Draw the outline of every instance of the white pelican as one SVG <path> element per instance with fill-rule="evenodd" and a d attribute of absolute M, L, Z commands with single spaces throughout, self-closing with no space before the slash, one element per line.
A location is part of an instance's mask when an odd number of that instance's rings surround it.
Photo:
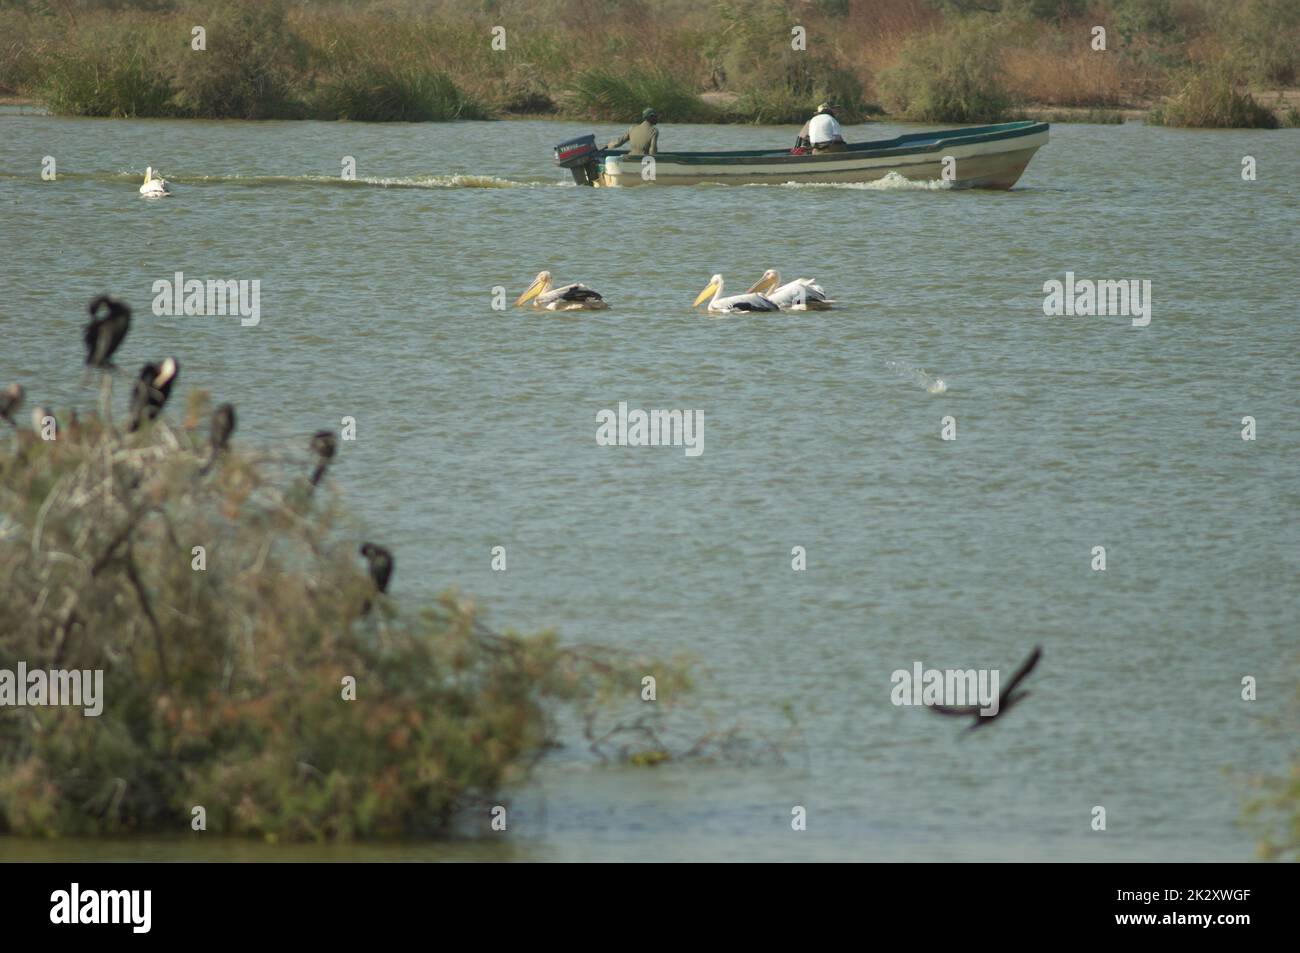
<path fill-rule="evenodd" d="M 779 271 L 770 268 L 748 291 L 762 293 L 782 310 L 792 311 L 815 310 L 829 310 L 834 303 L 833 299 L 828 299 L 823 288 L 810 278 L 800 278 L 782 285 Z"/>
<path fill-rule="evenodd" d="M 600 293 L 580 283 L 573 283 L 557 288 L 552 288 L 552 274 L 544 269 L 535 278 L 530 286 L 515 302 L 515 306 L 522 306 L 532 298 L 534 307 L 555 311 L 604 309 L 608 307 Z"/>
<path fill-rule="evenodd" d="M 719 274 L 714 274 L 707 285 L 696 298 L 693 306 L 697 307 L 712 295 L 706 310 L 716 313 L 745 312 L 769 312 L 779 310 L 778 306 L 764 295 L 753 291 L 725 297 L 723 295 L 723 277 Z"/>
<path fill-rule="evenodd" d="M 170 194 L 169 184 L 160 176 L 155 176 L 152 167 L 147 167 L 144 180 L 139 190 L 140 194 L 149 197 L 162 197 Z"/>

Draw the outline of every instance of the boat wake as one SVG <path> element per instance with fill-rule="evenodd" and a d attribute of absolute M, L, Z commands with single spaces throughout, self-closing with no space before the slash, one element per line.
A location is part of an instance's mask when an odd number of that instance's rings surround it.
<path fill-rule="evenodd" d="M 320 186 L 346 188 L 445 189 L 500 189 L 572 186 L 572 182 L 562 182 L 552 179 L 514 180 L 488 175 L 453 174 L 404 177 L 358 177 L 354 179 L 323 175 L 175 175 L 169 171 L 166 177 L 169 183 L 194 186 L 219 185 L 255 188 Z M 144 170 L 125 170 L 114 173 L 59 173 L 59 179 L 115 183 L 129 181 L 138 182 Z M 0 179 L 21 179 L 29 176 L 0 173 Z"/>
<path fill-rule="evenodd" d="M 898 361 L 888 361 L 885 365 L 901 377 L 923 388 L 932 395 L 944 394 L 947 390 L 946 382 L 941 378 L 930 374 L 919 368 Z"/>
<path fill-rule="evenodd" d="M 792 182 L 782 183 L 783 187 L 792 188 L 820 188 L 883 191 L 934 191 L 949 190 L 954 187 L 952 183 L 939 180 L 911 180 L 896 172 L 891 171 L 880 179 L 870 182 L 848 183 L 800 183 Z"/>
<path fill-rule="evenodd" d="M 174 176 L 173 180 L 179 183 L 204 184 L 223 184 L 239 186 L 261 187 L 318 185 L 346 188 L 360 188 L 369 187 L 405 189 L 497 189 L 542 187 L 559 184 L 552 180 L 530 182 L 518 181 L 488 175 L 450 174 L 407 177 L 381 177 L 359 176 L 354 179 L 345 179 L 339 176 L 309 175 L 253 176 L 229 175 L 197 176 Z"/>

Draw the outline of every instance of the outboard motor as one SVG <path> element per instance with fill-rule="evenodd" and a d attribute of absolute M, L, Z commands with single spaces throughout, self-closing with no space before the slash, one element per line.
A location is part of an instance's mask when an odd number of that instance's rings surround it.
<path fill-rule="evenodd" d="M 589 134 L 560 143 L 555 146 L 555 158 L 557 165 L 569 169 L 577 186 L 594 186 L 599 178 L 600 172 L 597 160 L 598 150 L 594 134 Z"/>

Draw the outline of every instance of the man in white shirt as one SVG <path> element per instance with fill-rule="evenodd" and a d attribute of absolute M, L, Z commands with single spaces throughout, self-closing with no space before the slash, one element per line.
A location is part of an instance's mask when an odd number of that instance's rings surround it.
<path fill-rule="evenodd" d="M 843 139 L 841 127 L 834 114 L 837 107 L 829 103 L 821 103 L 815 114 L 806 124 L 799 137 L 806 140 L 811 146 L 814 153 L 845 151 L 846 145 Z"/>

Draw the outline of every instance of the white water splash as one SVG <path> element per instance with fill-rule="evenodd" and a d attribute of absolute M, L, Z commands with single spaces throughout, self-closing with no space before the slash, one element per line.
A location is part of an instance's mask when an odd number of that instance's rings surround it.
<path fill-rule="evenodd" d="M 949 190 L 955 187 L 952 182 L 937 180 L 911 180 L 896 172 L 890 171 L 880 179 L 869 182 L 843 183 L 804 183 L 792 182 L 782 183 L 785 188 L 824 188 L 881 191 L 930 191 Z"/>
<path fill-rule="evenodd" d="M 946 382 L 940 377 L 929 374 L 923 370 L 897 361 L 890 361 L 885 364 L 901 377 L 920 386 L 933 395 L 944 394 L 947 390 Z"/>

